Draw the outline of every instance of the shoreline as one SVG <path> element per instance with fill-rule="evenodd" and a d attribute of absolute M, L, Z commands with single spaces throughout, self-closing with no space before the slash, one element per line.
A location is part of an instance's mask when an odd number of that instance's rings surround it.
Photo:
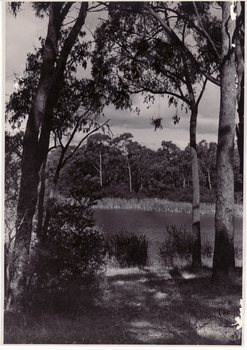
<path fill-rule="evenodd" d="M 93 206 L 93 209 L 109 209 L 107 210 L 116 209 L 132 210 L 149 211 L 161 212 L 174 213 L 179 213 L 192 214 L 192 204 L 187 202 L 175 202 L 164 199 L 152 198 L 147 198 L 141 199 L 133 198 L 129 199 L 123 198 L 102 198 L 104 199 L 98 200 L 97 204 Z M 215 215 L 215 204 L 209 203 L 200 203 L 200 209 L 201 215 Z M 235 204 L 235 216 L 243 216 L 243 205 Z"/>

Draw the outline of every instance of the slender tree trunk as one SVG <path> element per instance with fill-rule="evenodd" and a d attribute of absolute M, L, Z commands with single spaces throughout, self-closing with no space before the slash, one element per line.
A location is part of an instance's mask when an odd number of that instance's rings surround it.
<path fill-rule="evenodd" d="M 186 187 L 186 183 L 185 176 L 182 174 L 183 175 L 182 186 L 184 189 Z"/>
<path fill-rule="evenodd" d="M 42 165 L 40 177 L 40 188 L 38 202 L 38 209 L 37 236 L 38 240 L 40 240 L 42 235 L 42 230 L 44 214 L 44 202 L 45 196 L 46 178 L 46 163 L 47 157 L 46 157 Z"/>
<path fill-rule="evenodd" d="M 128 165 L 129 180 L 129 191 L 132 192 L 132 179 L 131 168 L 130 164 L 129 159 L 127 159 Z"/>
<path fill-rule="evenodd" d="M 216 197 L 215 234 L 215 247 L 213 261 L 213 280 L 229 278 L 234 276 L 235 267 L 234 252 L 234 178 L 233 165 L 234 149 L 235 121 L 237 94 L 235 81 L 236 75 L 235 56 L 232 44 L 232 39 L 236 21 L 231 16 L 231 7 L 234 2 L 222 2 L 222 59 L 221 82 L 220 110 L 218 136 L 217 161 L 217 180 Z"/>
<path fill-rule="evenodd" d="M 212 189 L 211 180 L 210 172 L 209 168 L 207 168 L 207 171 L 208 185 L 210 191 Z"/>
<path fill-rule="evenodd" d="M 100 185 L 102 188 L 103 184 L 103 177 L 102 162 L 102 156 L 101 151 L 99 156 L 100 158 L 99 170 L 100 174 Z"/>
<path fill-rule="evenodd" d="M 196 146 L 196 132 L 197 118 L 198 110 L 196 105 L 191 107 L 190 132 L 190 142 L 191 152 L 192 174 L 192 185 L 193 189 L 192 210 L 192 228 L 193 240 L 192 263 L 192 267 L 195 268 L 201 267 L 201 244 L 200 221 L 200 192 L 199 181 L 198 160 Z"/>
<path fill-rule="evenodd" d="M 244 145 L 244 82 L 245 78 L 244 67 L 244 44 L 245 36 L 244 32 L 245 28 L 245 1 L 241 1 L 238 10 L 239 14 L 237 18 L 236 28 L 234 38 L 235 36 L 235 41 L 236 49 L 235 51 L 237 67 L 237 99 L 238 107 L 237 109 L 239 118 L 239 122 L 236 127 L 237 138 L 237 142 L 240 159 L 240 167 L 239 171 L 243 178 L 244 153 L 243 151 Z"/>

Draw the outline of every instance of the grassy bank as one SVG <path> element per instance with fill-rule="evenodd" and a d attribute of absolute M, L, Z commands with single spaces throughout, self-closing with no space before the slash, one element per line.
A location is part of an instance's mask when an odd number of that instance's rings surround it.
<path fill-rule="evenodd" d="M 152 198 L 147 198 L 141 199 L 133 198 L 129 199 L 121 198 L 104 198 L 101 200 L 99 200 L 95 208 L 102 209 L 127 209 L 131 210 L 154 211 L 159 212 L 182 213 L 186 213 L 190 214 L 192 211 L 192 204 L 185 202 L 175 202 L 164 199 Z M 208 203 L 201 203 L 201 214 L 215 214 L 215 205 Z M 235 215 L 239 215 L 239 216 L 243 215 L 243 206 L 235 204 Z"/>

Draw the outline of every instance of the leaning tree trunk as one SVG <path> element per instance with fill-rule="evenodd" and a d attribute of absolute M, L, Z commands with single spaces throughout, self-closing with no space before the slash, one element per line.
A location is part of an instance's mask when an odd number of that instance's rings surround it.
<path fill-rule="evenodd" d="M 193 239 L 192 262 L 192 267 L 195 268 L 201 267 L 201 244 L 200 221 L 200 192 L 199 181 L 198 160 L 196 146 L 196 132 L 197 118 L 198 110 L 196 105 L 191 107 L 190 132 L 190 143 L 191 153 L 192 175 L 192 185 L 193 189 L 192 208 L 192 231 Z"/>
<path fill-rule="evenodd" d="M 26 279 L 30 244 L 31 238 L 33 217 L 35 212 L 37 199 L 37 191 L 39 180 L 39 170 L 37 162 L 37 154 L 39 133 L 40 127 L 45 110 L 50 86 L 52 81 L 52 76 L 56 57 L 57 37 L 57 29 L 54 23 L 55 21 L 56 12 L 57 9 L 55 5 L 51 7 L 48 29 L 47 38 L 44 49 L 43 65 L 39 85 L 30 111 L 25 133 L 24 138 L 23 147 L 20 191 L 17 209 L 16 234 L 14 252 L 14 265 L 13 267 L 14 275 L 11 282 L 11 289 L 14 297 L 23 296 L 26 290 Z"/>
<path fill-rule="evenodd" d="M 48 152 L 51 125 L 52 111 L 57 99 L 60 86 L 63 79 L 63 74 L 68 56 L 85 20 L 88 3 L 82 3 L 78 17 L 62 48 L 59 58 L 57 58 L 57 45 L 62 23 L 72 3 L 54 2 L 50 6 L 50 11 L 48 29 L 44 50 L 43 60 L 40 79 L 36 95 L 32 104 L 28 119 L 23 143 L 22 166 L 22 171 L 19 196 L 17 209 L 16 232 L 14 252 L 14 262 L 12 266 L 13 276 L 10 286 L 12 295 L 17 303 L 25 296 L 27 283 L 29 251 L 31 239 L 33 218 L 35 213 L 37 200 L 40 168 Z"/>
<path fill-rule="evenodd" d="M 237 94 L 235 81 L 236 75 L 235 55 L 232 43 L 232 39 L 235 28 L 236 21 L 231 17 L 231 7 L 233 3 L 229 2 L 222 2 L 222 59 L 221 82 L 220 110 L 218 136 L 217 161 L 217 177 L 216 200 L 215 229 L 215 247 L 213 261 L 213 280 L 225 279 L 234 276 L 235 267 L 234 252 L 234 178 L 233 165 L 234 149 L 235 121 Z"/>

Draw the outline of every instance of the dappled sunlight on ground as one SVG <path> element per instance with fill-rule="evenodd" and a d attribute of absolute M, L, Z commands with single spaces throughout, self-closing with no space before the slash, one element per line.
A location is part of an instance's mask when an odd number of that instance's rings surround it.
<path fill-rule="evenodd" d="M 146 267 L 144 268 L 109 268 L 93 286 L 75 283 L 65 295 L 56 294 L 49 305 L 46 294 L 45 299 L 48 306 L 45 304 L 36 310 L 36 314 L 31 313 L 14 315 L 10 313 L 5 316 L 5 329 L 9 331 L 5 335 L 5 344 L 110 344 L 189 345 L 241 345 L 241 330 L 236 330 L 236 317 L 240 317 L 239 310 L 242 294 L 241 279 L 242 271 L 238 270 L 238 282 L 230 285 L 215 285 L 211 283 L 212 270 L 202 269 L 197 272 L 186 270 L 171 270 L 163 268 Z"/>
<path fill-rule="evenodd" d="M 130 331 L 140 342 L 152 344 L 152 342 L 156 343 L 158 338 L 160 340 L 163 339 L 172 339 L 173 335 L 169 332 L 167 332 L 161 327 L 156 326 L 156 327 L 152 324 L 146 321 L 139 321 L 130 323 L 131 327 Z"/>
<path fill-rule="evenodd" d="M 239 299 L 229 294 L 210 285 L 211 270 L 204 269 L 196 273 L 185 270 L 175 272 L 163 269 L 145 268 L 131 268 L 125 269 L 109 268 L 106 274 L 106 279 L 99 303 L 103 308 L 114 310 L 119 316 L 119 320 L 124 323 L 127 331 L 137 343 L 152 344 L 233 344 L 239 336 L 236 332 L 236 328 L 232 326 L 237 315 L 232 313 L 233 308 L 237 311 Z"/>

